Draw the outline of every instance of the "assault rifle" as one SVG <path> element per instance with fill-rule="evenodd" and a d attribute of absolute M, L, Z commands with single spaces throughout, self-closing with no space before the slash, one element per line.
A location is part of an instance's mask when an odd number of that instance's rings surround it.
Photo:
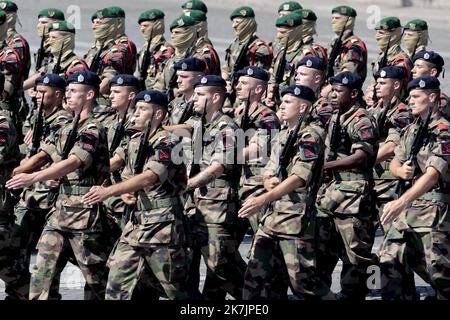
<path fill-rule="evenodd" d="M 55 74 L 59 75 L 61 71 L 61 66 L 60 68 L 62 56 L 64 48 L 64 41 L 61 46 L 61 49 L 58 56 L 57 62 L 54 67 L 52 73 Z"/>
<path fill-rule="evenodd" d="M 109 150 L 111 159 L 114 154 L 115 149 L 116 150 L 124 136 L 125 130 L 125 125 L 127 118 L 127 116 L 131 102 L 129 99 L 128 104 L 122 119 L 120 122 L 118 127 L 117 127 Z"/>
<path fill-rule="evenodd" d="M 233 66 L 233 68 L 231 76 L 231 93 L 229 94 L 229 98 L 232 106 L 235 103 L 236 99 L 236 93 L 235 89 L 239 78 L 237 74 L 239 73 L 237 72 L 246 66 L 245 64 L 244 64 L 247 52 L 250 45 L 253 41 L 254 40 L 253 36 L 250 36 L 248 40 L 244 45 L 241 50 Z"/>
<path fill-rule="evenodd" d="M 44 27 L 44 31 L 43 35 L 41 39 L 40 48 L 38 49 L 36 61 L 36 64 L 35 68 L 37 72 L 42 66 L 42 64 L 44 59 L 45 47 L 44 49 L 46 39 L 45 34 L 45 25 Z"/>
<path fill-rule="evenodd" d="M 329 78 L 334 76 L 334 68 L 335 62 L 338 56 L 342 49 L 342 38 L 344 34 L 345 28 L 346 30 L 346 25 L 349 19 L 349 17 L 347 17 L 346 21 L 338 37 L 334 43 L 330 51 L 330 54 L 327 61 L 326 79 L 330 79 Z"/>
<path fill-rule="evenodd" d="M 35 104 L 34 109 L 38 109 L 37 117 L 36 117 L 33 128 L 32 138 L 31 142 L 32 142 L 30 153 L 30 157 L 36 154 L 40 146 L 40 143 L 43 132 L 43 112 L 44 106 L 43 108 L 45 92 L 44 91 L 42 96 L 41 103 L 39 109 Z M 36 100 L 33 102 L 37 103 Z"/>
<path fill-rule="evenodd" d="M 100 49 L 95 54 L 90 66 L 89 65 L 89 69 L 91 72 L 98 73 L 98 70 L 100 66 L 100 57 L 104 49 L 105 45 L 102 45 Z"/>
<path fill-rule="evenodd" d="M 151 42 L 153 35 L 153 27 L 148 38 L 148 43 L 145 51 L 141 65 L 140 72 L 141 89 L 145 91 L 145 81 L 148 75 L 148 69 L 150 65 L 150 58 L 149 60 Z"/>
<path fill-rule="evenodd" d="M 281 100 L 280 99 L 280 89 L 279 87 L 283 80 L 284 75 L 287 61 L 286 62 L 286 57 L 289 41 L 289 37 L 286 37 L 286 41 L 285 45 L 283 49 L 283 52 L 279 61 L 277 69 L 275 72 L 275 79 L 274 98 L 274 102 L 276 103 Z"/>

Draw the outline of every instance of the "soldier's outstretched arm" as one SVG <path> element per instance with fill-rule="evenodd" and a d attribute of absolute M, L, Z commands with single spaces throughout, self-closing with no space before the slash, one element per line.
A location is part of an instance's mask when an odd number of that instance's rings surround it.
<path fill-rule="evenodd" d="M 440 176 L 440 172 L 432 166 L 429 166 L 424 174 L 398 199 L 390 202 L 385 205 L 381 219 L 382 224 L 390 223 L 394 219 L 412 202 L 430 190 L 434 186 L 438 183 Z"/>
<path fill-rule="evenodd" d="M 36 72 L 36 73 L 32 75 L 27 79 L 24 81 L 23 86 L 23 90 L 28 90 L 34 87 L 36 79 L 42 75 L 41 72 Z"/>
<path fill-rule="evenodd" d="M 115 155 L 111 158 L 110 159 L 110 172 L 115 172 L 115 171 L 120 169 L 121 168 L 125 165 L 125 161 L 117 154 L 113 154 Z"/>
<path fill-rule="evenodd" d="M 328 162 L 325 162 L 324 166 L 324 170 L 347 170 L 351 169 L 358 168 L 367 160 L 368 154 L 364 151 L 360 149 L 357 149 L 353 154 L 347 157 L 345 157 L 341 159 Z"/>
<path fill-rule="evenodd" d="M 46 152 L 42 151 L 39 152 L 33 156 L 25 160 L 20 166 L 16 167 L 13 171 L 13 175 L 16 175 L 22 173 L 31 173 L 36 171 L 42 167 L 43 166 L 50 162 L 51 158 Z"/>
<path fill-rule="evenodd" d="M 187 187 L 186 191 L 189 191 L 205 186 L 209 183 L 213 181 L 218 177 L 224 173 L 225 167 L 217 161 L 213 161 L 210 165 L 210 166 L 205 169 L 195 176 L 188 180 Z"/>
<path fill-rule="evenodd" d="M 388 159 L 394 155 L 394 151 L 397 145 L 392 141 L 389 141 L 379 148 L 377 155 L 376 163 L 380 163 L 383 162 Z"/>
<path fill-rule="evenodd" d="M 163 126 L 163 129 L 170 132 L 175 133 L 176 135 L 188 138 L 191 138 L 193 130 L 193 127 L 188 124 L 179 124 L 177 125 Z"/>
<path fill-rule="evenodd" d="M 128 193 L 132 193 L 154 184 L 158 181 L 158 177 L 155 173 L 150 170 L 147 170 L 142 173 L 122 182 L 108 187 L 98 186 L 93 186 L 88 193 L 84 195 L 82 201 L 87 204 L 93 204 L 101 202 L 107 199 L 112 196 L 117 196 Z"/>
<path fill-rule="evenodd" d="M 393 176 L 405 180 L 413 179 L 414 169 L 410 160 L 405 161 L 403 164 L 398 160 L 397 159 L 393 159 L 390 164 L 390 171 Z"/>
<path fill-rule="evenodd" d="M 263 194 L 257 197 L 247 199 L 239 211 L 237 215 L 241 218 L 245 218 L 250 216 L 260 211 L 261 207 L 265 205 L 273 202 L 288 194 L 298 188 L 305 186 L 305 181 L 296 175 L 292 175 L 283 181 L 270 191 Z"/>
<path fill-rule="evenodd" d="M 37 182 L 39 182 L 58 179 L 74 171 L 82 165 L 82 161 L 74 155 L 70 155 L 66 160 L 62 160 L 43 170 L 32 173 L 22 173 L 15 176 L 11 179 L 7 181 L 6 186 L 10 189 L 18 189 L 29 186 Z"/>

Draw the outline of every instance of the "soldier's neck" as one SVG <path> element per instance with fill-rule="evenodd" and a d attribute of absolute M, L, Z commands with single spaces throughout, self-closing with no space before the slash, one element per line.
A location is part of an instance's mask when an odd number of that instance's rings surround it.
<path fill-rule="evenodd" d="M 44 106 L 43 114 L 44 112 L 44 117 L 46 117 L 52 114 L 56 109 L 60 108 L 61 103 L 57 105 L 53 105 L 49 107 L 46 107 Z"/>

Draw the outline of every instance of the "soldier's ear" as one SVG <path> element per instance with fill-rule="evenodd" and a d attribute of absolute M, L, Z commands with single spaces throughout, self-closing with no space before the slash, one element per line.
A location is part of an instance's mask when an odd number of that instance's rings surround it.
<path fill-rule="evenodd" d="M 432 68 L 430 72 L 430 75 L 434 77 L 437 77 L 438 76 L 438 72 L 436 68 Z"/>
<path fill-rule="evenodd" d="M 136 96 L 136 91 L 131 91 L 130 93 L 129 91 L 128 99 L 130 100 L 134 100 Z"/>

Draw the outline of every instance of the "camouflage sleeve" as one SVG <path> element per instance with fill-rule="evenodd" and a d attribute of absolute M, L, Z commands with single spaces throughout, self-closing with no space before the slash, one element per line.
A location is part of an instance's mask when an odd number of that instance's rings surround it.
<path fill-rule="evenodd" d="M 263 68 L 267 70 L 270 68 L 272 61 L 273 57 L 272 52 L 270 48 L 265 42 L 261 41 L 257 41 L 255 45 L 257 46 L 256 48 L 256 52 L 254 53 L 253 64 L 258 67 Z"/>
<path fill-rule="evenodd" d="M 20 74 L 23 68 L 20 62 L 20 58 L 18 53 L 14 49 L 9 48 L 4 51 L 0 57 L 0 64 L 1 72 L 4 73 L 5 77 L 4 91 L 5 91 L 11 96 L 15 92 L 19 79 Z"/>
<path fill-rule="evenodd" d="M 114 45 L 105 56 L 102 60 L 103 68 L 102 77 L 106 78 L 110 80 L 119 74 L 124 73 L 126 65 L 126 54 L 125 50 L 122 46 L 118 45 Z"/>
<path fill-rule="evenodd" d="M 436 142 L 432 142 L 430 155 L 426 161 L 425 168 L 432 167 L 436 169 L 441 175 L 445 175 L 448 170 L 450 159 L 450 126 L 444 123 L 440 123 L 436 131 L 435 132 L 437 136 L 436 138 Z"/>
<path fill-rule="evenodd" d="M 236 149 L 237 143 L 236 137 L 234 133 L 236 131 L 225 123 L 219 126 L 219 130 L 215 132 L 215 136 L 214 149 L 211 156 L 210 163 L 217 162 L 221 164 L 225 167 L 225 170 L 232 170 L 235 164 Z"/>
<path fill-rule="evenodd" d="M 352 153 L 359 149 L 364 151 L 370 155 L 374 155 L 375 151 L 376 137 L 376 131 L 370 119 L 364 116 L 360 117 L 356 116 L 357 120 L 349 125 L 350 129 L 350 136 L 352 141 L 351 152 Z"/>
<path fill-rule="evenodd" d="M 172 151 L 175 145 L 175 144 L 169 137 L 165 136 L 158 139 L 153 147 L 153 153 L 144 167 L 144 171 L 149 170 L 158 176 L 160 183 L 164 183 L 168 177 L 168 172 L 171 166 L 172 162 Z"/>
<path fill-rule="evenodd" d="M 412 117 L 410 113 L 406 110 L 400 110 L 400 112 L 396 112 L 391 118 L 390 121 L 391 125 L 388 132 L 388 136 L 385 141 L 388 142 L 393 142 L 397 145 L 399 144 L 401 131 L 412 122 Z"/>
<path fill-rule="evenodd" d="M 272 143 L 270 157 L 268 162 L 264 168 L 263 175 L 263 176 L 268 177 L 276 176 L 275 175 L 278 167 L 281 150 L 280 138 L 280 134 L 278 134 L 272 138 Z"/>
<path fill-rule="evenodd" d="M 89 71 L 87 64 L 82 60 L 76 59 L 75 60 L 71 62 L 71 63 L 68 67 L 66 73 L 65 71 L 65 76 L 68 78 L 70 75 L 79 71 Z"/>
<path fill-rule="evenodd" d="M 406 149 L 406 141 L 408 137 L 409 129 L 407 129 L 411 127 L 407 127 L 401 132 L 400 137 L 399 145 L 398 143 L 397 146 L 394 151 L 395 154 L 394 159 L 395 159 L 401 163 L 403 163 L 407 160 Z"/>
<path fill-rule="evenodd" d="M 99 134 L 100 134 L 99 129 L 96 124 L 89 124 L 86 128 L 81 131 L 74 146 L 68 155 L 75 155 L 83 164 L 85 168 L 89 167 L 93 164 L 95 155 L 100 143 Z"/>
<path fill-rule="evenodd" d="M 206 74 L 214 74 L 219 75 L 220 73 L 220 60 L 218 55 L 214 48 L 207 46 L 202 50 L 201 55 L 199 58 L 205 61 L 207 67 L 206 68 Z"/>
<path fill-rule="evenodd" d="M 292 167 L 291 174 L 297 176 L 305 181 L 306 185 L 309 184 L 313 176 L 317 162 L 317 161 L 322 153 L 321 150 L 322 148 L 320 139 L 309 132 L 307 132 L 301 136 L 298 146 L 297 152 L 294 157 Z"/>
<path fill-rule="evenodd" d="M 343 62 L 342 67 L 341 65 L 340 71 L 346 71 L 355 72 L 362 63 L 364 63 L 364 54 L 363 50 L 364 49 L 359 46 L 355 45 L 352 45 L 347 51 L 344 55 L 342 60 Z"/>
<path fill-rule="evenodd" d="M 269 151 L 270 143 L 271 142 L 272 130 L 280 130 L 280 123 L 276 114 L 269 110 L 264 110 L 259 118 L 256 122 L 256 132 L 249 141 L 249 145 L 253 144 L 257 144 L 259 152 Z"/>

